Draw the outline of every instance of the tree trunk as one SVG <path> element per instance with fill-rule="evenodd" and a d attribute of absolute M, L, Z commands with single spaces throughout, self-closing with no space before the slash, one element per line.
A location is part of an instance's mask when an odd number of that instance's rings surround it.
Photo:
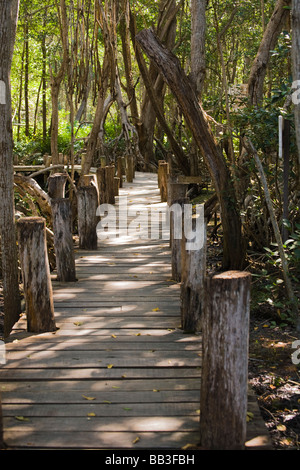
<path fill-rule="evenodd" d="M 49 196 L 38 184 L 33 178 L 22 176 L 24 175 L 14 174 L 14 183 L 19 186 L 27 193 L 34 197 L 36 202 L 38 205 L 43 215 L 46 219 L 48 224 L 51 225 L 52 221 L 51 201 Z"/>
<path fill-rule="evenodd" d="M 195 85 L 196 92 L 197 96 L 201 97 L 201 94 L 206 73 L 205 45 L 206 37 L 206 9 L 208 0 L 192 0 L 191 3 L 191 70 L 191 77 Z"/>
<path fill-rule="evenodd" d="M 26 10 L 25 21 L 24 31 L 25 49 L 25 68 L 24 73 L 25 71 L 24 80 L 24 92 L 25 112 L 25 136 L 29 136 L 30 131 L 30 127 L 29 104 L 29 50 L 29 37 L 28 16 L 27 12 Z"/>
<path fill-rule="evenodd" d="M 295 86 L 299 91 L 300 85 L 300 0 L 293 0 L 292 3 L 292 58 L 293 80 Z M 300 103 L 299 98 L 294 104 L 295 129 L 298 152 L 298 161 L 300 167 Z M 299 92 L 298 90 L 297 96 L 299 96 Z"/>
<path fill-rule="evenodd" d="M 207 279 L 206 288 L 205 309 L 202 321 L 203 329 L 203 349 L 200 406 L 200 446 L 208 450 L 238 450 L 244 449 L 246 434 L 246 423 L 248 384 L 248 351 L 251 274 L 244 272 L 227 272 Z"/>
<path fill-rule="evenodd" d="M 63 282 L 72 282 L 76 281 L 75 259 L 74 254 L 72 231 L 71 229 L 72 225 L 71 200 L 67 199 L 53 199 L 51 203 L 53 218 L 54 245 L 56 257 L 57 275 L 57 280 Z"/>
<path fill-rule="evenodd" d="M 63 45 L 63 58 L 58 72 L 55 76 L 50 67 L 50 75 L 51 95 L 52 107 L 51 130 L 51 149 L 52 161 L 53 165 L 57 164 L 59 163 L 58 156 L 58 137 L 59 115 L 59 102 L 58 104 L 59 97 L 60 87 L 65 74 L 66 69 L 68 61 L 68 57 L 66 43 L 66 39 L 68 32 L 65 0 L 60 0 L 60 8 L 57 3 L 59 18 L 61 18 L 61 34 Z"/>
<path fill-rule="evenodd" d="M 180 164 L 184 160 L 186 164 L 181 166 L 185 172 L 187 168 L 187 161 L 182 150 L 177 144 L 170 130 L 164 117 L 163 104 L 165 90 L 165 86 L 162 78 L 156 68 L 154 62 L 151 62 L 148 70 L 142 56 L 138 48 L 136 48 L 136 25 L 134 16 L 131 11 L 130 20 L 130 24 L 131 36 L 137 60 L 146 90 L 144 100 L 142 104 L 139 128 L 140 151 L 144 158 L 144 167 L 145 171 L 149 171 L 149 166 L 154 159 L 153 144 L 154 134 L 156 121 L 158 120 L 169 140 L 173 150 Z M 156 31 L 159 38 L 168 48 L 172 49 L 175 45 L 176 29 L 176 15 L 180 6 L 180 2 L 177 7 L 174 1 L 161 0 L 159 4 L 159 14 Z"/>
<path fill-rule="evenodd" d="M 0 198 L 1 202 L 0 225 L 1 246 L 2 256 L 3 290 L 4 302 L 4 336 L 8 336 L 13 326 L 18 319 L 21 311 L 18 274 L 18 262 L 14 213 L 13 168 L 12 112 L 11 103 L 10 74 L 14 45 L 19 2 L 16 0 L 0 0 L 0 55 L 1 59 L 0 72 L 1 99 L 0 100 Z"/>
<path fill-rule="evenodd" d="M 28 331 L 36 333 L 49 332 L 56 331 L 54 313 L 53 296 L 46 242 L 46 230 L 45 219 L 38 217 L 22 218 L 17 222 L 20 259 L 26 309 Z"/>
<path fill-rule="evenodd" d="M 193 134 L 195 141 L 199 147 L 204 157 L 212 178 L 214 186 L 220 202 L 223 231 L 223 269 L 239 269 L 244 265 L 245 259 L 245 245 L 242 234 L 240 216 L 238 212 L 236 198 L 229 171 L 225 160 L 213 136 L 208 122 L 189 80 L 182 69 L 179 60 L 169 51 L 161 45 L 151 30 L 144 30 L 137 35 L 137 41 L 149 56 L 154 60 L 164 77 L 175 97 L 179 105 L 187 123 Z"/>
<path fill-rule="evenodd" d="M 256 106 L 260 104 L 263 98 L 263 91 L 264 81 L 270 57 L 270 51 L 274 49 L 279 35 L 286 20 L 289 14 L 289 7 L 291 4 L 291 0 L 277 0 L 277 2 L 271 18 L 266 28 L 256 57 L 252 65 L 248 82 L 248 92 L 251 104 Z"/>

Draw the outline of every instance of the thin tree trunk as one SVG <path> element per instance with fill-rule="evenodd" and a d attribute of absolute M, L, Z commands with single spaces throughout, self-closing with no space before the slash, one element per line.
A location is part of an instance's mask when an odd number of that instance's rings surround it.
<path fill-rule="evenodd" d="M 274 48 L 285 21 L 289 14 L 289 7 L 291 4 L 291 0 L 277 0 L 277 2 L 271 18 L 266 28 L 256 57 L 252 65 L 248 82 L 248 91 L 251 104 L 257 106 L 263 100 L 263 91 L 264 81 L 266 74 L 270 56 L 270 51 Z"/>
<path fill-rule="evenodd" d="M 292 58 L 293 80 L 295 83 L 296 87 L 299 91 L 300 85 L 300 0 L 293 0 L 292 3 Z M 299 165 L 300 167 L 300 103 L 296 102 L 294 105 L 295 129 L 296 133 L 296 137 L 298 152 L 298 157 Z"/>
<path fill-rule="evenodd" d="M 66 47 L 63 47 L 63 58 L 58 73 L 55 75 L 50 67 L 50 75 L 51 95 L 52 107 L 51 130 L 51 149 L 52 163 L 55 165 L 59 163 L 58 150 L 58 137 L 59 115 L 59 102 L 58 104 L 59 97 L 60 87 L 65 74 L 68 59 Z M 56 4 L 60 21 L 62 41 L 64 46 L 65 46 L 66 37 L 68 33 L 66 10 L 65 0 L 60 0 L 60 7 L 58 4 L 58 0 L 56 0 Z"/>
<path fill-rule="evenodd" d="M 28 88 L 29 84 L 29 35 L 28 20 L 27 13 L 26 11 L 25 20 L 24 32 L 25 46 L 25 66 L 24 89 L 25 111 L 25 136 L 29 136 L 30 129 L 29 104 L 29 92 Z"/>
<path fill-rule="evenodd" d="M 192 0 L 191 3 L 191 70 L 191 77 L 195 85 L 197 94 L 200 98 L 206 74 L 205 42 L 206 36 L 206 8 L 209 0 Z"/>
<path fill-rule="evenodd" d="M 162 46 L 151 30 L 144 30 L 137 35 L 137 41 L 159 68 L 175 97 L 188 125 L 192 132 L 195 140 L 203 155 L 211 175 L 220 204 L 223 230 L 223 269 L 240 269 L 244 265 L 245 257 L 245 243 L 242 235 L 240 215 L 238 211 L 236 197 L 232 185 L 230 173 L 222 153 L 216 143 L 207 120 L 189 80 L 182 69 L 179 61 L 176 56 Z"/>
<path fill-rule="evenodd" d="M 0 223 L 1 246 L 2 252 L 3 291 L 4 299 L 4 335 L 8 336 L 13 326 L 18 319 L 21 311 L 20 297 L 18 281 L 18 263 L 14 214 L 13 168 L 12 113 L 11 106 L 10 74 L 15 38 L 16 26 L 18 15 L 18 8 L 19 4 L 18 0 L 0 0 L 0 55 L 1 59 L 0 68 L 0 80 L 4 93 L 3 100 L 0 101 L 0 198 L 1 202 Z"/>

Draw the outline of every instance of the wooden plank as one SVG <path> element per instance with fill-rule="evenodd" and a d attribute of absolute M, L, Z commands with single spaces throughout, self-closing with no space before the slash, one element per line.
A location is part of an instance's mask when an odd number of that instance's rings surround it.
<path fill-rule="evenodd" d="M 162 417 L 158 414 L 157 416 L 129 417 L 106 417 L 102 418 L 97 416 L 75 417 L 57 417 L 53 418 L 49 417 L 32 417 L 27 420 L 20 420 L 13 418 L 4 418 L 4 426 L 8 427 L 15 432 L 32 433 L 36 432 L 41 433 L 45 433 L 49 432 L 53 433 L 60 432 L 58 433 L 78 432 L 78 428 L 82 432 L 96 432 L 100 433 L 107 432 L 114 432 L 117 428 L 119 432 L 175 432 L 179 429 L 183 432 L 198 431 L 199 417 L 182 416 L 170 417 Z"/>
<path fill-rule="evenodd" d="M 123 378 L 132 379 L 142 378 L 147 381 L 150 378 L 188 378 L 194 378 L 198 380 L 201 372 L 200 368 L 196 367 L 192 368 L 174 368 L 170 367 L 164 368 L 147 368 L 139 367 L 135 368 L 129 367 L 108 369 L 108 368 L 91 367 L 77 368 L 53 368 L 50 367 L 46 368 L 27 368 L 22 369 L 6 368 L 1 371 L 1 382 L 21 380 L 19 381 L 38 380 L 51 380 L 55 381 L 80 379 L 81 380 L 110 380 Z M 5 396 L 5 389 L 2 389 L 2 396 Z"/>
<path fill-rule="evenodd" d="M 146 432 L 142 433 L 126 432 L 80 432 L 82 431 L 44 433 L 35 432 L 28 434 L 21 432 L 15 432 L 6 430 L 4 434 L 5 441 L 8 447 L 20 447 L 28 449 L 77 449 L 132 449 L 136 450 L 141 449 L 180 449 L 186 445 L 191 444 L 197 445 L 199 438 L 199 432 L 190 432 L 186 433 L 180 432 Z"/>
<path fill-rule="evenodd" d="M 3 413 L 4 417 L 17 417 L 15 416 L 30 417 L 40 416 L 49 417 L 87 417 L 88 413 L 94 413 L 99 417 L 140 417 L 144 415 L 145 407 L 145 403 L 135 403 L 134 405 L 127 403 L 116 403 L 113 405 L 105 403 L 98 404 L 98 403 L 89 402 L 80 404 L 68 404 L 68 405 L 56 403 L 54 404 L 44 404 L 41 406 L 36 406 L 32 407 L 27 404 L 6 404 L 3 408 Z M 190 416 L 199 417 L 199 409 L 196 402 L 190 402 L 178 403 L 164 403 L 159 405 L 159 414 L 161 417 L 166 416 Z M 148 416 L 157 416 L 158 412 L 158 403 L 147 403 L 147 412 Z"/>
<path fill-rule="evenodd" d="M 163 391 L 195 390 L 199 391 L 200 377 L 197 381 L 191 378 L 166 378 L 149 378 L 148 380 L 138 379 L 118 379 L 101 381 L 97 380 L 90 380 L 88 383 L 81 380 L 61 380 L 59 383 L 60 390 L 85 393 L 93 394 L 102 391 L 117 393 L 121 391 L 148 391 L 153 392 L 154 390 L 158 392 Z M 34 394 L 41 389 L 56 393 L 58 385 L 56 381 L 45 380 L 43 381 L 26 381 L 0 384 L 0 389 L 11 392 L 24 392 Z M 10 403 L 10 395 L 6 398 Z"/>
<path fill-rule="evenodd" d="M 194 351 L 181 351 L 176 354 L 176 351 L 164 351 L 163 355 L 160 351 L 149 352 L 147 351 L 141 351 L 139 356 L 128 353 L 127 354 L 123 351 L 102 351 L 100 356 L 99 351 L 55 351 L 55 354 L 51 351 L 46 350 L 42 351 L 19 351 L 7 351 L 7 363 L 6 368 L 40 368 L 45 367 L 58 368 L 63 367 L 74 368 L 91 367 L 96 366 L 100 368 L 113 368 L 125 368 L 128 364 L 132 367 L 200 367 L 199 353 Z"/>

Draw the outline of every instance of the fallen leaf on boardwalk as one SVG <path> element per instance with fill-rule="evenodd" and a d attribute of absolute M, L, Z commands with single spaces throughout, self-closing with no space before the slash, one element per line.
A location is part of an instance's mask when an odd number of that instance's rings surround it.
<path fill-rule="evenodd" d="M 126 374 L 124 374 L 120 377 L 122 378 L 126 378 L 127 377 Z"/>
<path fill-rule="evenodd" d="M 159 308 L 155 308 L 151 310 L 154 312 L 160 311 L 160 309 Z"/>
<path fill-rule="evenodd" d="M 74 325 L 76 326 L 80 326 L 84 323 L 82 322 L 74 322 Z"/>
<path fill-rule="evenodd" d="M 192 448 L 195 446 L 193 444 L 189 443 L 185 445 L 180 449 L 185 450 L 189 450 L 187 449 Z"/>
<path fill-rule="evenodd" d="M 104 399 L 103 403 L 110 404 L 113 402 L 105 400 Z"/>
<path fill-rule="evenodd" d="M 97 399 L 95 397 L 91 397 L 83 395 L 81 396 L 87 400 L 91 401 Z"/>
<path fill-rule="evenodd" d="M 136 336 L 141 336 L 141 333 L 137 333 Z"/>
<path fill-rule="evenodd" d="M 153 389 L 153 392 L 159 392 L 159 390 L 155 389 Z"/>
<path fill-rule="evenodd" d="M 109 369 L 113 368 L 113 364 L 108 364 L 107 367 Z"/>
<path fill-rule="evenodd" d="M 116 386 L 112 386 L 113 389 L 120 389 L 120 387 Z"/>
<path fill-rule="evenodd" d="M 91 412 L 92 413 L 88 413 L 87 416 L 90 417 L 94 417 L 97 415 L 95 413 Z"/>
<path fill-rule="evenodd" d="M 123 410 L 128 411 L 132 410 L 132 408 L 124 407 Z"/>
<path fill-rule="evenodd" d="M 29 418 L 28 418 L 21 416 L 15 416 L 15 420 L 16 419 L 19 421 L 29 421 Z"/>
<path fill-rule="evenodd" d="M 113 334 L 110 336 L 113 338 L 117 338 L 117 336 Z"/>
<path fill-rule="evenodd" d="M 137 436 L 135 440 L 134 438 L 133 444 L 135 444 L 139 442 L 140 440 L 139 436 L 138 438 Z"/>

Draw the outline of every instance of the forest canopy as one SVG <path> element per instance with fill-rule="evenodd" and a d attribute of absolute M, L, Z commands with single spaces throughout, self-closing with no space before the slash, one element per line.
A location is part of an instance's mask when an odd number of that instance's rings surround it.
<path fill-rule="evenodd" d="M 85 175 L 105 156 L 113 163 L 119 155 L 134 154 L 140 171 L 156 171 L 160 159 L 171 161 L 174 172 L 200 176 L 203 183 L 191 189 L 196 201 L 206 199 L 208 221 L 218 209 L 221 213 L 220 235 L 223 240 L 223 268 L 253 268 L 258 279 L 269 279 L 264 293 L 283 318 L 280 286 L 284 281 L 289 302 L 294 303 L 298 294 L 300 254 L 299 180 L 300 168 L 297 107 L 292 97 L 297 95 L 297 82 L 300 78 L 298 30 L 299 2 L 286 0 L 227 1 L 221 0 L 47 0 L 42 3 L 35 0 L 21 0 L 11 75 L 14 152 L 14 165 L 43 164 L 46 155 L 51 155 L 53 164 L 59 163 L 60 154 L 64 155 L 69 165 L 81 164 Z M 198 125 L 181 98 L 187 97 L 187 87 L 200 120 Z M 172 72 L 163 69 L 170 63 L 158 63 L 159 47 L 171 54 L 166 56 L 174 68 Z M 176 91 L 173 79 L 175 68 L 186 87 L 184 91 Z M 154 37 L 157 50 L 150 50 L 150 42 Z M 279 123 L 284 123 L 285 132 L 281 136 Z M 278 146 L 283 137 L 283 150 Z"/>

